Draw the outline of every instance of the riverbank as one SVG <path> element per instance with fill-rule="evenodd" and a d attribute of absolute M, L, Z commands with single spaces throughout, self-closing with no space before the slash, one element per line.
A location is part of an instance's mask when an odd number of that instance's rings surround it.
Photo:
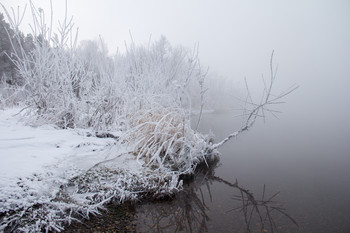
<path fill-rule="evenodd" d="M 10 108 L 0 111 L 0 166 L 0 195 L 1 223 L 0 230 L 5 231 L 16 229 L 28 231 L 47 230 L 62 230 L 63 224 L 69 224 L 76 219 L 87 217 L 91 214 L 96 214 L 105 204 L 112 200 L 119 202 L 137 198 L 140 193 L 152 190 L 154 193 L 166 191 L 170 193 L 179 185 L 164 182 L 172 179 L 166 176 L 153 179 L 159 173 L 152 176 L 142 160 L 136 160 L 134 155 L 130 154 L 126 145 L 118 141 L 117 137 L 101 138 L 95 136 L 94 132 L 83 129 L 61 129 L 53 125 L 33 126 L 28 125 L 27 118 L 20 112 L 21 108 Z M 162 185 L 155 183 L 164 181 Z"/>
<path fill-rule="evenodd" d="M 93 216 L 89 219 L 85 219 L 80 222 L 75 222 L 68 226 L 62 233 L 91 233 L 98 232 L 102 233 L 106 232 L 136 232 L 136 226 L 135 222 L 136 218 L 135 214 L 136 212 L 136 204 L 129 202 L 121 204 L 113 202 L 106 205 L 107 210 L 100 215 Z"/>

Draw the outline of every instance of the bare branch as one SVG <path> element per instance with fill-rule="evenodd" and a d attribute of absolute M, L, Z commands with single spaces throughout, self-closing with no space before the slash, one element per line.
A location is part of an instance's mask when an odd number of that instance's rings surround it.
<path fill-rule="evenodd" d="M 269 106 L 272 105 L 276 105 L 284 103 L 283 101 L 278 101 L 298 88 L 299 87 L 294 85 L 285 91 L 280 94 L 276 96 L 272 94 L 272 91 L 275 80 L 276 80 L 277 68 L 274 71 L 273 64 L 273 59 L 274 51 L 272 51 L 270 62 L 270 79 L 269 86 L 267 86 L 265 80 L 263 79 L 264 88 L 262 96 L 259 104 L 254 102 L 251 96 L 248 85 L 245 78 L 245 84 L 247 92 L 247 96 L 245 102 L 245 106 L 249 106 L 254 107 L 249 110 L 245 107 L 242 115 L 247 117 L 244 123 L 239 130 L 232 133 L 225 138 L 221 141 L 213 145 L 213 148 L 216 149 L 220 147 L 224 144 L 231 139 L 236 137 L 245 131 L 249 130 L 255 123 L 257 118 L 261 117 L 265 120 L 266 113 L 269 113 L 275 117 L 278 118 L 276 114 L 281 112 L 276 110 L 270 109 Z"/>

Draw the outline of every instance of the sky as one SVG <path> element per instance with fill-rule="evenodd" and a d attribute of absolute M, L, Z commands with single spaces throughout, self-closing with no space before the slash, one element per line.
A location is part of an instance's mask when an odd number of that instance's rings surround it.
<path fill-rule="evenodd" d="M 274 61 L 278 68 L 278 81 L 275 88 L 281 90 L 297 83 L 300 87 L 290 99 L 297 106 L 310 107 L 319 109 L 321 115 L 325 105 L 332 111 L 342 110 L 346 116 L 350 116 L 350 97 L 349 93 L 350 75 L 350 0 L 287 0 L 283 1 L 263 0 L 256 1 L 248 0 L 243 1 L 227 0 L 179 0 L 175 1 L 165 0 L 101 0 L 97 1 L 87 0 L 67 0 L 68 14 L 73 15 L 75 24 L 79 27 L 79 40 L 98 39 L 100 34 L 108 46 L 111 54 L 118 50 L 123 51 L 125 42 L 131 42 L 130 33 L 137 44 L 147 43 L 150 37 L 157 40 L 163 34 L 172 45 L 180 45 L 191 48 L 199 42 L 199 56 L 203 66 L 208 66 L 211 72 L 236 80 L 241 84 L 244 77 L 251 83 L 253 90 L 259 90 L 262 84 L 261 79 L 262 75 L 268 77 L 271 52 L 275 51 Z M 54 0 L 53 5 L 54 21 L 63 17 L 65 10 L 65 0 Z M 23 0 L 1 0 L 6 7 L 24 6 L 28 1 Z M 33 0 L 35 5 L 42 8 L 49 15 L 50 9 L 48 0 Z M 23 21 L 23 30 L 28 32 L 29 17 Z"/>

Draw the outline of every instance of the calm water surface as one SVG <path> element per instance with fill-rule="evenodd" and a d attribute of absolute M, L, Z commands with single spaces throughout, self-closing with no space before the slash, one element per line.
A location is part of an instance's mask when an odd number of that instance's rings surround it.
<path fill-rule="evenodd" d="M 251 130 L 225 145 L 220 150 L 222 156 L 217 168 L 208 173 L 200 173 L 193 182 L 186 186 L 185 191 L 177 196 L 174 201 L 139 205 L 136 209 L 136 230 L 142 232 L 247 232 L 243 212 L 231 211 L 236 207 L 240 207 L 243 203 L 232 198 L 241 193 L 236 189 L 209 177 L 218 177 L 232 183 L 237 180 L 240 186 L 251 191 L 257 199 L 261 199 L 265 184 L 265 199 L 280 191 L 279 195 L 275 197 L 273 205 L 283 205 L 287 213 L 297 221 L 299 228 L 282 214 L 274 213 L 273 219 L 279 232 L 350 232 L 350 131 L 338 124 L 333 122 L 324 123 L 319 119 L 313 121 L 311 116 L 304 116 L 292 115 L 281 120 L 269 118 L 267 124 L 259 123 Z M 205 114 L 202 121 L 201 132 L 213 131 L 218 141 L 234 129 L 240 128 L 240 121 L 231 117 L 232 113 Z M 260 232 L 258 219 L 253 219 L 250 225 L 251 232 Z"/>

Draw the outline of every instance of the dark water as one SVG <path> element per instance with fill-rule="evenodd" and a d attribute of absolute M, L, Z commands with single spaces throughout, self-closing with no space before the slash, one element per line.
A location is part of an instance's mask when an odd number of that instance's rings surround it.
<path fill-rule="evenodd" d="M 222 156 L 219 166 L 210 173 L 198 175 L 194 182 L 185 188 L 185 192 L 177 196 L 173 202 L 146 204 L 136 207 L 136 231 L 146 232 L 247 232 L 247 225 L 242 211 L 229 211 L 242 205 L 242 201 L 233 199 L 236 195 L 240 195 L 240 191 L 212 177 L 218 177 L 229 182 L 233 183 L 237 180 L 239 185 L 252 193 L 256 199 L 261 199 L 265 184 L 265 199 L 280 191 L 279 195 L 273 198 L 272 206 L 282 206 L 287 214 L 297 221 L 298 227 L 286 216 L 275 211 L 272 212 L 275 228 L 280 232 L 350 232 L 350 132 L 339 124 L 332 122 L 321 124 L 322 119 L 312 120 L 312 117 L 305 115 L 292 114 L 279 119 L 269 118 L 267 124 L 259 123 L 251 130 L 225 145 L 220 150 Z M 202 121 L 201 131 L 206 132 L 212 130 L 218 140 L 240 126 L 240 121 L 231 117 L 232 113 L 205 114 Z M 254 216 L 249 225 L 249 231 L 254 232 L 261 232 L 260 220 Z M 270 232 L 268 220 L 265 227 Z"/>

